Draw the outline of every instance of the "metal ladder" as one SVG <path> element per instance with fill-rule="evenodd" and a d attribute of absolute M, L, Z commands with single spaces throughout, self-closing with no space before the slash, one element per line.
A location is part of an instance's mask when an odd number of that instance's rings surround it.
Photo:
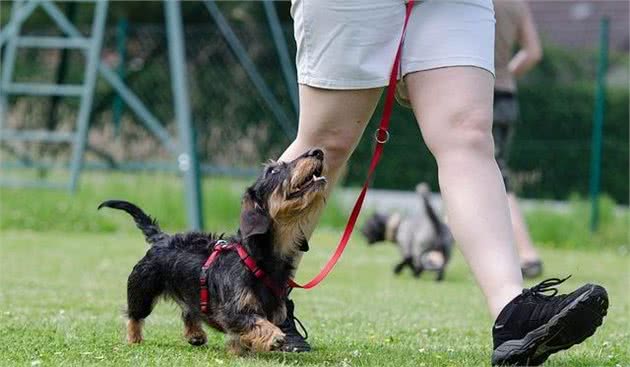
<path fill-rule="evenodd" d="M 6 39 L 5 51 L 2 60 L 2 71 L 0 77 L 0 141 L 20 141 L 58 143 L 69 143 L 72 147 L 70 167 L 71 177 L 68 183 L 58 183 L 41 180 L 6 180 L 0 177 L 0 186 L 26 186 L 68 189 L 73 191 L 77 188 L 87 142 L 87 137 L 102 44 L 108 4 L 107 0 L 95 0 L 94 14 L 90 37 L 67 31 L 72 25 L 52 1 L 38 0 L 14 0 L 9 22 L 0 36 L 0 44 Z M 5 125 L 8 111 L 7 95 L 53 96 L 76 97 L 80 99 L 75 129 L 70 132 L 62 132 L 43 130 L 7 129 Z M 85 72 L 82 84 L 65 84 L 19 83 L 13 81 L 17 48 L 77 49 L 82 51 L 86 58 Z M 28 17 L 38 6 L 42 8 L 65 34 L 65 37 L 20 36 L 21 26 Z"/>

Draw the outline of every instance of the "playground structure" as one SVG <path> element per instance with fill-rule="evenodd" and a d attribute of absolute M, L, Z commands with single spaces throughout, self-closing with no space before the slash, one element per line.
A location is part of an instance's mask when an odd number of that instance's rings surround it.
<path fill-rule="evenodd" d="M 4 148 L 17 157 L 21 168 L 42 168 L 34 158 L 17 154 L 11 148 L 11 142 L 21 141 L 71 144 L 72 149 L 71 160 L 69 165 L 70 179 L 66 185 L 40 180 L 32 181 L 1 179 L 0 184 L 6 186 L 54 188 L 76 191 L 84 161 L 96 79 L 100 76 L 105 80 L 145 127 L 153 134 L 172 156 L 183 179 L 189 228 L 201 229 L 203 221 L 202 215 L 200 183 L 200 166 L 196 150 L 188 89 L 181 5 L 178 1 L 163 0 L 174 114 L 177 127 L 177 137 L 171 136 L 162 123 L 129 87 L 119 75 L 102 61 L 100 57 L 108 9 L 108 0 L 95 0 L 91 35 L 84 36 L 52 0 L 15 0 L 12 5 L 10 20 L 0 32 L 0 47 L 4 46 L 0 87 L 0 142 Z M 62 84 L 20 83 L 13 81 L 17 48 L 79 49 L 84 53 L 86 63 L 83 83 L 74 85 Z M 78 116 L 72 132 L 61 132 L 43 129 L 29 130 L 7 128 L 5 122 L 8 112 L 8 95 L 29 95 L 48 97 L 76 97 L 80 99 Z M 283 133 L 289 137 L 295 136 L 295 128 L 284 109 L 278 102 L 247 53 L 240 40 L 214 1 L 204 0 L 204 5 L 206 9 L 262 99 L 272 112 Z M 292 114 L 297 115 L 297 86 L 291 60 L 274 5 L 271 1 L 263 1 L 262 5 L 269 25 L 293 108 Z M 63 33 L 64 37 L 21 36 L 22 25 L 37 7 L 43 9 Z M 211 172 L 214 167 L 203 167 Z"/>

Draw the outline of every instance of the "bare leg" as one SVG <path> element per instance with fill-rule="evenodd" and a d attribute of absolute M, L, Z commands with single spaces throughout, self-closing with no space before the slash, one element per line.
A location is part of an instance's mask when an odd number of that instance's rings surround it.
<path fill-rule="evenodd" d="M 522 279 L 512 231 L 505 189 L 493 152 L 493 144 L 491 132 L 492 120 L 493 79 L 491 73 L 474 67 L 453 67 L 413 73 L 406 76 L 409 95 L 424 138 L 438 164 L 440 188 L 445 202 L 451 228 L 461 250 L 485 296 L 491 313 L 495 318 L 504 306 L 522 291 Z"/>
<path fill-rule="evenodd" d="M 297 157 L 309 149 L 316 147 L 322 148 L 326 154 L 327 178 L 335 183 L 342 168 L 355 148 L 366 126 L 374 111 L 381 93 L 381 88 L 358 90 L 327 90 L 301 85 L 299 89 L 300 97 L 300 113 L 297 137 L 281 156 L 279 160 L 288 161 Z"/>
<path fill-rule="evenodd" d="M 327 90 L 300 85 L 300 113 L 298 133 L 296 138 L 280 157 L 280 161 L 289 161 L 299 156 L 309 149 L 316 147 L 322 148 L 325 153 L 326 170 L 325 174 L 329 181 L 329 193 L 342 172 L 345 164 L 356 147 L 363 132 L 377 105 L 381 92 L 381 88 L 359 90 Z M 314 221 L 309 228 L 302 228 L 309 239 L 316 225 Z"/>
<path fill-rule="evenodd" d="M 532 261 L 536 261 L 540 259 L 539 255 L 534 246 L 525 221 L 519 206 L 518 200 L 514 193 L 510 192 L 508 194 L 508 201 L 512 223 L 516 242 L 516 246 L 518 251 L 521 263 L 524 263 Z"/>

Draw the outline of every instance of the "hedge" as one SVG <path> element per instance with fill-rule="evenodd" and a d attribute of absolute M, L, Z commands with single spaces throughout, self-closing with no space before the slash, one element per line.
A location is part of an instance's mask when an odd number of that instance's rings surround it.
<path fill-rule="evenodd" d="M 540 198 L 566 200 L 571 193 L 588 194 L 592 121 L 594 99 L 593 86 L 580 84 L 553 86 L 545 84 L 528 84 L 521 87 L 519 93 L 522 120 L 518 125 L 514 138 L 509 162 L 516 178 L 522 178 L 523 183 L 518 191 L 522 196 Z M 391 139 L 385 150 L 384 156 L 374 179 L 373 186 L 378 188 L 411 190 L 419 181 L 425 181 L 437 189 L 437 168 L 433 158 L 425 146 L 416 123 L 410 110 L 396 106 L 392 118 Z M 602 167 L 602 192 L 606 193 L 619 203 L 628 204 L 628 183 L 629 151 L 628 146 L 629 94 L 627 89 L 608 89 L 604 128 L 604 137 Z M 349 165 L 346 185 L 359 185 L 365 176 L 373 145 L 372 131 L 376 128 L 381 109 L 380 105 Z"/>

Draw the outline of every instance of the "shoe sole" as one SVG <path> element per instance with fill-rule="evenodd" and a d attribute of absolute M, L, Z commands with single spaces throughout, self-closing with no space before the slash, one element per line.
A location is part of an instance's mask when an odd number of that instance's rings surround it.
<path fill-rule="evenodd" d="M 521 339 L 517 340 L 510 340 L 497 347 L 492 354 L 492 365 L 517 365 L 536 366 L 544 363 L 551 354 L 567 349 L 574 345 L 579 344 L 594 334 L 597 328 L 601 325 L 608 308 L 608 298 L 606 290 L 601 286 L 590 284 L 583 286 L 584 290 L 582 294 L 553 317 L 545 324 L 530 332 Z M 577 331 L 573 326 L 584 324 L 589 326 Z M 563 342 L 558 345 L 558 341 Z"/>

